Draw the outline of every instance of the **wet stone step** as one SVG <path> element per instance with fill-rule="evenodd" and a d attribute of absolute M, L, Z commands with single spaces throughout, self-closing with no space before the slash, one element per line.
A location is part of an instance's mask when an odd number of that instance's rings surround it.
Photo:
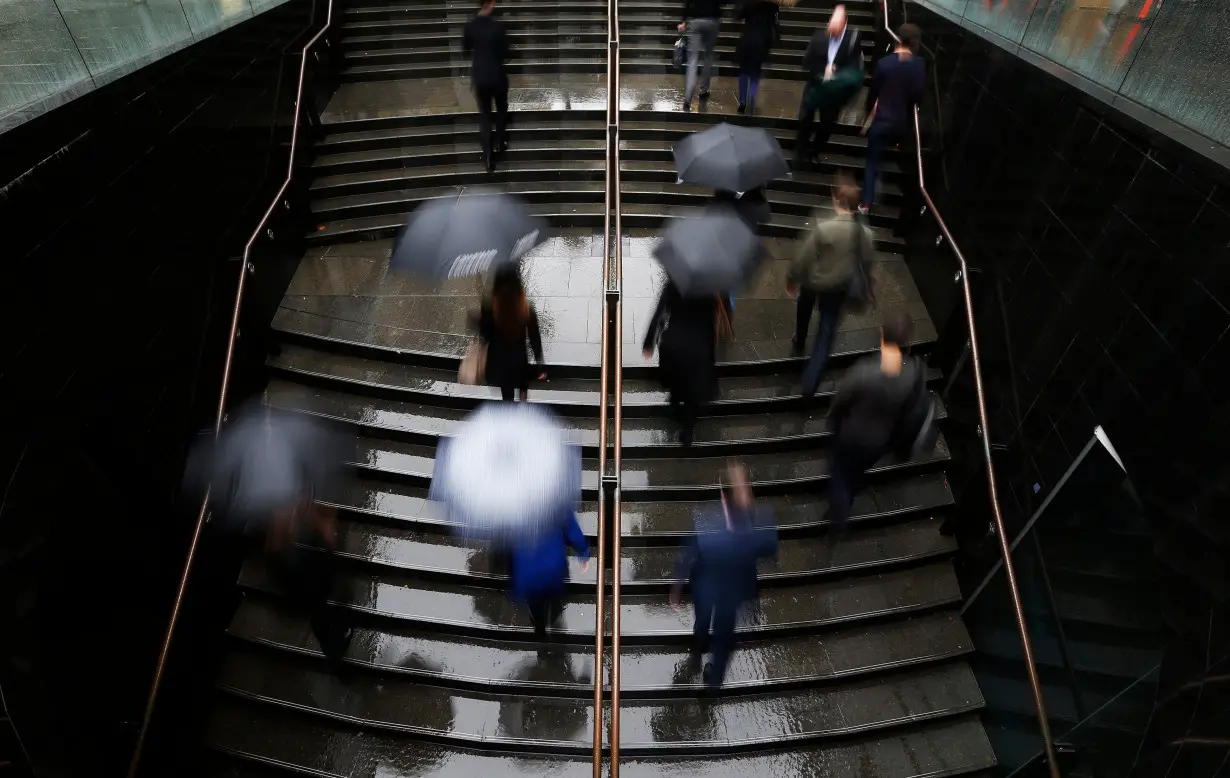
<path fill-rule="evenodd" d="M 802 403 L 794 413 L 770 413 L 711 416 L 699 419 L 694 430 L 695 439 L 689 453 L 705 455 L 710 449 L 727 451 L 736 450 L 741 453 L 766 453 L 818 446 L 832 442 L 833 431 L 824 407 L 816 407 L 814 400 L 809 407 Z M 678 457 L 678 426 L 671 420 L 659 417 L 640 418 L 624 415 L 622 441 L 624 456 L 632 458 L 660 455 Z M 945 409 L 935 396 L 937 419 L 945 419 Z M 784 408 L 774 410 L 795 410 Z"/>
<path fill-rule="evenodd" d="M 995 755 L 977 716 L 956 716 L 886 731 L 876 731 L 860 738 L 791 744 L 788 748 L 739 754 L 737 758 L 718 758 L 708 755 L 689 759 L 676 757 L 656 759 L 649 755 L 622 758 L 620 772 L 623 778 L 812 778 L 818 776 L 875 776 L 879 778 L 929 778 L 967 774 L 995 765 Z"/>
<path fill-rule="evenodd" d="M 373 50 L 351 49 L 345 52 L 343 58 L 346 63 L 355 65 L 432 63 L 445 64 L 460 63 L 467 66 L 471 63 L 472 57 L 463 51 L 459 40 L 455 45 L 441 46 L 412 46 L 397 48 L 381 48 Z M 555 39 L 536 42 L 520 41 L 520 45 L 511 45 L 506 63 L 510 64 L 526 60 L 548 60 L 555 56 L 564 59 L 585 58 L 600 59 L 606 56 L 607 44 L 600 41 L 593 42 L 569 41 L 562 35 Z"/>
<path fill-rule="evenodd" d="M 558 45 L 567 42 L 604 42 L 607 37 L 602 27 L 592 24 L 560 25 L 555 30 L 531 31 L 511 31 L 506 33 L 512 50 L 546 44 Z M 411 50 L 421 46 L 435 46 L 440 44 L 442 37 L 439 33 L 405 33 L 401 34 L 387 34 L 347 35 L 340 41 L 343 51 L 377 51 L 392 48 Z M 459 48 L 461 37 L 457 36 L 453 41 Z M 802 41 L 800 45 L 804 45 L 808 41 Z"/>
<path fill-rule="evenodd" d="M 768 191 L 775 194 L 794 193 L 806 193 L 814 199 L 828 198 L 830 190 L 838 181 L 837 171 L 843 168 L 862 169 L 865 163 L 861 157 L 826 154 L 823 161 L 826 172 L 793 171 L 789 177 L 775 180 Z M 639 180 L 672 183 L 678 180 L 671 152 L 649 149 L 639 143 L 623 142 L 620 162 L 621 180 Z M 902 191 L 898 185 L 886 182 L 883 186 L 876 188 L 878 192 L 893 200 L 900 197 Z M 643 155 L 648 158 L 652 154 L 656 159 L 638 159 Z"/>
<path fill-rule="evenodd" d="M 954 500 L 943 474 L 931 472 L 913 474 L 880 482 L 874 481 L 856 495 L 850 519 L 855 525 L 901 519 L 910 514 L 934 514 L 951 505 Z M 634 543 L 678 543 L 678 539 L 695 534 L 695 517 L 697 509 L 714 509 L 717 493 L 715 488 L 711 493 L 698 499 L 649 502 L 639 500 L 628 493 L 621 507 L 622 532 Z M 806 533 L 830 527 L 824 516 L 828 508 L 827 498 L 819 495 L 800 494 L 788 496 L 761 497 L 761 503 L 772 510 L 779 529 L 786 534 Z"/>
<path fill-rule="evenodd" d="M 480 184 L 484 187 L 529 187 L 531 197 L 537 196 L 540 202 L 552 198 L 541 187 L 544 179 L 561 190 L 573 189 L 555 180 L 582 182 L 588 192 L 593 185 L 603 180 L 604 162 L 600 159 L 565 159 L 553 154 L 540 159 L 520 158 L 510 150 L 508 159 L 492 173 L 488 173 L 476 140 L 471 148 L 459 150 L 454 164 L 446 164 L 448 160 L 435 160 L 428 164 L 320 177 L 312 182 L 311 194 L 316 200 L 312 203 L 333 204 L 341 197 L 361 197 L 380 204 L 397 197 L 402 190 L 446 186 L 463 186 Z"/>
<path fill-rule="evenodd" d="M 630 227 L 662 229 L 670 218 L 684 218 L 699 214 L 700 205 L 674 205 L 658 202 L 629 202 L 637 189 L 636 185 L 624 184 L 620 188 L 625 194 L 625 200 L 621 210 L 624 223 Z M 761 226 L 761 235 L 779 237 L 796 237 L 811 226 L 812 220 L 804 215 L 783 214 L 775 211 L 767 222 Z M 876 235 L 876 247 L 881 250 L 900 250 L 905 244 L 900 238 L 883 229 L 872 228 Z"/>
<path fill-rule="evenodd" d="M 320 156 L 312 164 L 318 175 L 316 186 L 321 187 L 335 175 L 351 172 L 367 172 L 367 176 L 348 179 L 353 182 L 368 180 L 380 180 L 378 173 L 388 173 L 407 166 L 437 165 L 460 159 L 465 160 L 479 148 L 479 137 L 475 134 L 446 145 L 421 146 L 410 143 L 404 146 L 342 153 Z M 530 137 L 525 137 L 509 149 L 505 158 L 510 162 L 518 160 L 570 160 L 597 155 L 600 160 L 605 152 L 605 141 L 601 139 L 543 139 L 536 142 Z"/>
<path fill-rule="evenodd" d="M 423 34 L 432 33 L 460 40 L 465 25 L 472 16 L 458 16 L 447 19 L 411 18 L 379 20 L 346 20 L 341 27 L 343 35 L 397 34 Z M 605 32 L 607 21 L 605 11 L 592 13 L 582 12 L 556 15 L 524 13 L 505 17 L 503 21 L 508 33 L 525 32 L 552 32 L 567 28 L 583 27 Z"/>
<path fill-rule="evenodd" d="M 656 205 L 662 204 L 682 207 L 706 205 L 713 196 L 713 190 L 697 186 L 682 185 L 671 182 L 627 180 L 621 179 L 621 192 L 626 203 L 652 202 Z M 834 215 L 831 196 L 822 191 L 806 195 L 772 189 L 768 189 L 767 196 L 775 220 L 783 220 L 790 215 L 807 219 L 828 218 Z M 882 246 L 900 242 L 892 232 L 891 226 L 898 214 L 897 208 L 876 203 L 871 210 L 869 226 L 878 245 Z"/>
<path fill-rule="evenodd" d="M 405 223 L 413 206 L 408 202 L 403 213 L 366 217 L 347 218 L 327 221 L 305 236 L 308 243 L 314 245 L 337 242 L 341 240 L 369 240 L 391 238 Z M 602 202 L 590 202 L 579 198 L 576 202 L 529 202 L 531 212 L 548 219 L 549 223 L 562 227 L 583 226 L 601 226 L 604 207 Z"/>
<path fill-rule="evenodd" d="M 837 581 L 764 588 L 758 602 L 742 615 L 739 630 L 751 634 L 767 635 L 772 633 L 803 634 L 864 620 L 898 617 L 945 607 L 960 601 L 960 591 L 950 563 L 934 562 L 906 569 L 845 578 Z M 624 594 L 621 603 L 621 633 L 629 644 L 687 643 L 692 633 L 692 608 L 673 608 L 665 595 Z"/>
<path fill-rule="evenodd" d="M 497 749 L 533 747 L 536 752 L 559 753 L 587 751 L 592 747 L 593 699 L 543 696 L 489 695 L 444 687 L 430 687 L 405 676 L 386 675 L 379 677 L 365 674 L 343 681 L 331 674 L 327 664 L 271 650 L 231 651 L 224 660 L 215 685 L 229 693 L 275 705 L 292 707 L 404 737 L 436 738 L 475 748 Z"/>
<path fill-rule="evenodd" d="M 440 505 L 427 499 L 427 484 L 410 485 L 352 479 L 335 488 L 323 502 L 337 508 L 345 517 L 389 527 L 411 528 L 435 532 L 452 531 L 459 527 L 448 518 Z M 592 538 L 597 532 L 597 508 L 595 502 L 580 502 L 575 510 L 583 532 Z"/>
<path fill-rule="evenodd" d="M 788 586 L 823 577 L 862 573 L 877 568 L 921 563 L 956 552 L 955 540 L 939 533 L 940 518 L 925 517 L 884 526 L 859 528 L 838 539 L 829 534 L 781 540 L 777 558 L 761 563 L 759 577 L 762 586 Z M 683 548 L 674 546 L 631 546 L 623 548 L 621 560 L 621 581 L 626 591 L 639 593 L 650 588 L 662 594 L 674 579 Z"/>
<path fill-rule="evenodd" d="M 431 64 L 380 65 L 357 65 L 340 70 L 340 80 L 348 83 L 419 78 L 439 78 L 462 77 L 468 74 L 471 68 L 469 63 L 459 58 L 454 62 Z M 605 58 L 584 57 L 583 51 L 578 58 L 554 57 L 542 55 L 531 58 L 510 58 L 505 67 L 508 73 L 515 75 L 530 75 L 568 73 L 602 73 L 606 71 L 607 65 Z"/>
<path fill-rule="evenodd" d="M 630 755 L 663 751 L 673 753 L 734 749 L 837 737 L 873 729 L 896 727 L 905 723 L 970 713 L 981 708 L 983 700 L 972 672 L 965 664 L 952 663 L 930 668 L 918 669 L 883 678 L 861 680 L 837 686 L 716 699 L 632 700 L 621 706 L 620 721 L 621 748 Z"/>
<path fill-rule="evenodd" d="M 363 195 L 340 197 L 327 197 L 311 202 L 314 218 L 338 218 L 352 212 L 362 212 L 374 215 L 383 213 L 408 214 L 421 202 L 442 197 L 454 197 L 461 194 L 456 186 L 434 186 L 422 188 L 395 190 Z M 510 182 L 503 188 L 512 193 L 541 202 L 564 202 L 604 193 L 602 182 L 565 180 L 557 181 L 541 181 Z"/>
<path fill-rule="evenodd" d="M 594 654 L 593 645 L 556 646 L 549 661 L 542 661 L 537 644 L 485 640 L 469 636 L 455 636 L 386 624 L 380 631 L 363 626 L 355 627 L 345 659 L 350 663 L 378 674 L 399 675 L 436 685 L 468 687 L 479 690 L 578 697 L 592 697 Z M 323 659 L 307 619 L 286 606 L 284 601 L 259 597 L 246 597 L 233 618 L 227 632 L 238 641 Z"/>
<path fill-rule="evenodd" d="M 726 464 L 726 458 L 704 450 L 693 451 L 680 447 L 680 457 L 664 461 L 660 459 L 623 459 L 621 485 L 627 499 L 696 499 L 697 493 L 717 489 L 719 475 Z M 763 494 L 779 494 L 820 488 L 829 479 L 829 463 L 825 451 L 747 455 L 741 459 L 748 471 L 754 489 Z M 942 435 L 931 453 L 915 461 L 903 461 L 891 454 L 868 470 L 870 476 L 886 476 L 941 464 L 950 458 L 947 444 Z"/>
<path fill-rule="evenodd" d="M 419 741 L 408 747 L 404 737 L 391 737 L 357 727 L 352 723 L 220 693 L 213 704 L 205 739 L 215 749 L 218 771 L 207 775 L 234 776 L 234 769 L 259 769 L 260 764 L 283 768 L 274 773 L 250 773 L 259 776 L 301 774 L 298 769 L 316 777 L 377 778 L 430 775 L 442 778 L 474 778 L 479 775 L 506 778 L 591 778 L 592 761 L 589 755 L 560 756 L 530 753 L 516 754 L 474 750 L 447 743 Z M 285 766 L 297 768 L 296 772 L 286 772 Z"/>
<path fill-rule="evenodd" d="M 321 393 L 320 398 L 329 398 L 330 407 L 340 408 L 347 404 L 371 406 L 382 416 L 394 412 L 397 406 L 391 399 L 383 405 L 373 405 L 373 398 L 394 398 L 420 404 L 430 403 L 471 409 L 481 402 L 500 399 L 499 389 L 492 387 L 461 384 L 457 382 L 457 371 L 413 366 L 335 354 L 288 344 L 279 355 L 270 359 L 269 368 L 284 381 L 335 388 L 334 397 Z M 600 399 L 598 381 L 549 377 L 547 381 L 535 382 L 529 393 L 530 401 L 553 406 L 568 406 L 568 411 L 596 408 Z"/>
<path fill-rule="evenodd" d="M 447 122 L 406 127 L 394 127 L 346 132 L 333 131 L 314 146 L 318 151 L 343 152 L 412 148 L 418 145 L 436 145 L 444 143 L 474 143 L 478 132 L 477 120 L 473 114 L 441 115 Z M 583 138 L 590 135 L 602 136 L 605 129 L 601 120 L 560 119 L 557 113 L 538 111 L 518 111 L 517 133 L 520 138 L 532 142 L 539 138 Z"/>
<path fill-rule="evenodd" d="M 972 645 L 959 617 L 954 612 L 941 612 L 877 624 L 859 624 L 827 631 L 821 636 L 776 637 L 768 640 L 741 640 L 728 665 L 722 696 L 735 696 L 778 687 L 804 687 L 844 683 L 867 676 L 956 659 L 972 651 Z M 685 646 L 655 646 L 631 645 L 621 651 L 623 699 L 696 696 L 704 687 Z"/>
<path fill-rule="evenodd" d="M 421 628 L 456 634 L 524 641 L 533 641 L 532 626 L 525 608 L 509 599 L 502 588 L 430 581 L 400 572 L 384 569 L 378 575 L 345 569 L 336 576 L 336 593 L 331 601 L 352 613 L 351 618 L 367 617 L 398 621 Z M 565 604 L 557 635 L 562 643 L 593 644 L 595 613 L 594 594 L 572 593 Z M 280 596 L 286 594 L 258 559 L 250 559 L 241 571 L 240 586 Z"/>
<path fill-rule="evenodd" d="M 433 446 L 438 437 L 453 435 L 472 410 L 465 408 L 454 408 L 435 405 L 419 405 L 376 399 L 365 400 L 342 393 L 330 392 L 293 384 L 271 383 L 266 394 L 268 405 L 307 414 L 319 419 L 354 426 L 358 433 L 372 437 Z M 561 424 L 568 430 L 570 439 L 587 450 L 596 450 L 599 440 L 596 409 L 592 417 L 560 417 Z M 498 396 L 486 399 L 498 401 Z"/>

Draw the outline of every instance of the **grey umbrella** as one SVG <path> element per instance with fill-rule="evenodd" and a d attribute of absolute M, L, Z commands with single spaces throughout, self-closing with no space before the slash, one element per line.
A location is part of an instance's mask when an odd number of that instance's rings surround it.
<path fill-rule="evenodd" d="M 758 236 L 731 207 L 710 207 L 697 216 L 671 220 L 655 250 L 655 256 L 684 297 L 727 292 L 740 287 L 747 281 L 761 254 L 761 246 Z"/>
<path fill-rule="evenodd" d="M 273 409 L 253 402 L 236 411 L 216 439 L 210 437 L 195 446 L 188 463 L 185 484 L 190 491 L 200 494 L 209 489 L 211 503 L 228 529 L 241 530 L 250 521 L 265 523 L 278 511 L 330 487 L 342 473 L 343 463 L 353 458 L 353 439 L 333 428 L 320 424 L 309 416 Z"/>
<path fill-rule="evenodd" d="M 764 129 L 722 123 L 707 130 L 689 135 L 674 145 L 674 153 L 677 173 L 680 182 L 739 192 L 745 192 L 789 174 L 789 167 L 777 140 Z"/>
<path fill-rule="evenodd" d="M 397 239 L 390 260 L 390 269 L 419 273 L 435 278 L 456 278 L 482 275 L 495 266 L 520 260 L 524 254 L 546 239 L 549 230 L 545 220 L 535 215 L 522 199 L 507 194 L 479 191 L 474 193 L 464 192 L 456 196 L 429 200 L 418 207 Z"/>

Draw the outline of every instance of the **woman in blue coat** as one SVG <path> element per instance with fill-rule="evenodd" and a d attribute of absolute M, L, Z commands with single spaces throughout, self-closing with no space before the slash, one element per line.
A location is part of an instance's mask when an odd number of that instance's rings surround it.
<path fill-rule="evenodd" d="M 567 551 L 569 547 L 576 551 L 583 561 L 582 571 L 588 570 L 590 555 L 589 545 L 577 521 L 575 513 L 569 508 L 566 518 L 553 530 L 515 545 L 510 552 L 510 596 L 526 604 L 529 610 L 535 633 L 541 639 L 545 641 L 547 626 L 554 628 L 562 612 L 568 574 Z"/>

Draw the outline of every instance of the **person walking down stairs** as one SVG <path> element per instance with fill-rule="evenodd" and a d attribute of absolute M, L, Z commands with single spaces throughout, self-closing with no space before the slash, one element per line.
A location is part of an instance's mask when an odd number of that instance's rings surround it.
<path fill-rule="evenodd" d="M 814 33 L 804 54 L 803 67 L 810 74 L 804 89 L 799 110 L 795 154 L 795 167 L 800 168 L 815 163 L 824 152 L 841 110 L 857 93 L 863 82 L 863 59 L 861 38 L 858 32 L 849 28 L 845 6 L 837 4 L 825 29 Z"/>

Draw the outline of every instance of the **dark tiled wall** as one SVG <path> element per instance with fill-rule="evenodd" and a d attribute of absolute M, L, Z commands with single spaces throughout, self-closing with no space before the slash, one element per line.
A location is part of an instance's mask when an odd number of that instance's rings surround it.
<path fill-rule="evenodd" d="M 931 139 L 929 186 L 977 273 L 979 329 L 1002 500 L 1011 525 L 1032 514 L 1100 424 L 1117 447 L 1150 515 L 1169 623 L 1177 635 L 1162 672 L 1162 705 L 1152 723 L 1151 744 L 1159 747 L 1225 718 L 1227 706 L 1199 693 L 1230 653 L 1223 606 L 1230 589 L 1229 478 L 1225 442 L 1230 435 L 1227 364 L 1230 359 L 1230 175 L 1143 126 L 913 3 L 909 18 L 922 27 L 937 88 L 935 102 L 944 132 Z M 961 392 L 962 377 L 954 391 L 952 414 L 970 416 L 970 392 Z M 985 527 L 985 495 L 970 487 L 976 505 Z M 941 336 L 964 342 L 963 322 Z M 1193 758 L 1191 745 L 1183 759 L 1205 765 L 1207 753 Z M 1210 762 L 1219 765 L 1224 748 Z"/>
<path fill-rule="evenodd" d="M 197 511 L 176 501 L 184 454 L 195 430 L 211 425 L 239 262 L 234 261 L 285 171 L 283 144 L 304 32 L 315 27 L 316 3 L 290 2 L 0 136 L 0 276 L 5 302 L 0 308 L 0 390 L 3 433 L 0 437 L 0 632 L 0 678 L 10 713 L 40 774 L 111 775 L 128 756 Z M 261 256 L 266 271 L 277 264 Z"/>

